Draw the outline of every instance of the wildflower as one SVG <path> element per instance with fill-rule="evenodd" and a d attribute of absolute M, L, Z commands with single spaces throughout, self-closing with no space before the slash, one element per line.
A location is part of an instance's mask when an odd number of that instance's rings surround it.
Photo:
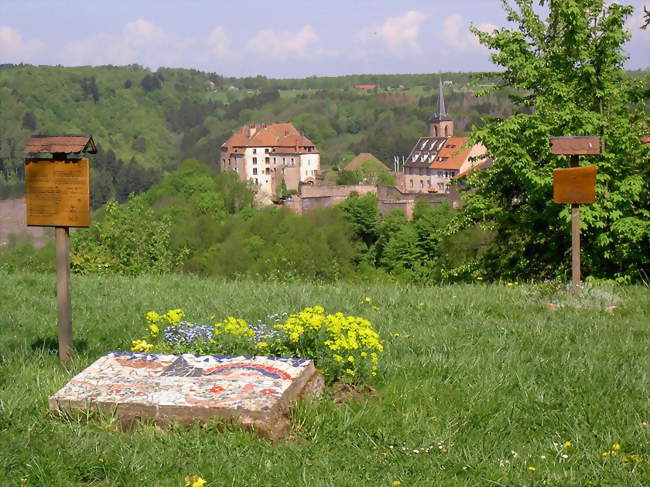
<path fill-rule="evenodd" d="M 479 281 L 485 279 L 481 276 L 476 277 L 477 281 L 478 279 Z"/>
<path fill-rule="evenodd" d="M 621 450 L 621 445 L 617 443 L 612 446 L 612 450 L 614 451 L 618 451 Z"/>
<path fill-rule="evenodd" d="M 396 481 L 393 481 L 391 485 L 394 487 L 396 487 L 401 486 L 401 482 L 398 480 L 394 480 Z"/>
<path fill-rule="evenodd" d="M 508 281 L 507 286 L 512 286 L 515 284 L 511 282 L 509 282 Z"/>
<path fill-rule="evenodd" d="M 132 351 L 141 352 L 148 352 L 152 349 L 154 345 L 152 344 L 147 343 L 146 340 L 133 340 L 131 349 Z"/>
<path fill-rule="evenodd" d="M 155 324 L 150 324 L 149 327 L 150 332 L 152 336 L 152 337 L 156 337 L 158 335 L 159 331 L 159 327 Z"/>
<path fill-rule="evenodd" d="M 355 359 L 354 356 L 350 355 L 347 360 L 350 362 L 354 362 Z"/>
<path fill-rule="evenodd" d="M 158 323 L 161 319 L 161 317 L 159 314 L 154 311 L 151 311 L 146 314 L 146 321 L 152 324 Z"/>
<path fill-rule="evenodd" d="M 201 477 L 197 475 L 193 475 L 185 478 L 186 483 L 184 487 L 204 487 L 206 483 L 206 480 L 205 480 Z"/>
<path fill-rule="evenodd" d="M 563 454 L 562 453 L 561 458 L 566 459 L 568 458 L 568 455 L 567 454 Z"/>
<path fill-rule="evenodd" d="M 369 297 L 365 297 L 364 300 L 367 303 L 371 303 L 372 301 L 373 300 Z"/>
<path fill-rule="evenodd" d="M 541 455 L 540 458 L 540 459 L 545 460 L 547 457 L 545 455 Z"/>
<path fill-rule="evenodd" d="M 355 371 L 351 369 L 347 368 L 349 369 L 345 369 L 345 371 L 344 371 L 346 374 L 354 376 L 355 375 Z"/>
<path fill-rule="evenodd" d="M 420 307 L 424 307 L 425 305 L 425 303 L 424 302 L 420 302 L 419 305 Z"/>
<path fill-rule="evenodd" d="M 602 457 L 603 455 L 604 457 L 609 456 L 611 452 L 610 451 L 606 451 L 602 453 Z"/>
<path fill-rule="evenodd" d="M 257 348 L 259 349 L 263 349 L 268 347 L 268 343 L 266 342 L 261 342 L 257 344 Z"/>
<path fill-rule="evenodd" d="M 333 356 L 334 360 L 335 360 L 340 363 L 343 362 L 343 357 L 341 355 L 335 354 Z"/>
<path fill-rule="evenodd" d="M 564 443 L 564 447 L 571 447 L 573 446 L 571 441 L 565 441 Z"/>
<path fill-rule="evenodd" d="M 529 471 L 533 472 L 537 470 L 536 467 L 532 466 L 528 466 L 527 469 Z"/>
<path fill-rule="evenodd" d="M 381 309 L 380 307 L 376 306 L 372 306 L 372 310 L 375 311 L 377 311 Z"/>
<path fill-rule="evenodd" d="M 28 479 L 27 477 L 23 477 L 19 479 L 19 481 L 21 486 L 27 485 L 28 481 Z"/>

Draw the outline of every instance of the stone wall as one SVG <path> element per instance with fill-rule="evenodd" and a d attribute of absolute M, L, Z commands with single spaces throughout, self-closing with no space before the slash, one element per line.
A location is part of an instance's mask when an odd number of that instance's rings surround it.
<path fill-rule="evenodd" d="M 367 185 L 329 186 L 306 186 L 302 185 L 301 194 L 284 201 L 283 206 L 289 208 L 299 214 L 319 208 L 333 206 L 344 201 L 351 193 L 355 192 L 361 196 L 370 193 L 376 194 L 378 199 L 378 210 L 384 215 L 395 209 L 403 211 L 408 219 L 412 218 L 415 205 L 418 201 L 427 201 L 433 205 L 442 203 L 444 201 L 451 201 L 455 207 L 458 202 L 458 193 L 445 194 L 425 193 L 407 193 L 394 186 Z"/>

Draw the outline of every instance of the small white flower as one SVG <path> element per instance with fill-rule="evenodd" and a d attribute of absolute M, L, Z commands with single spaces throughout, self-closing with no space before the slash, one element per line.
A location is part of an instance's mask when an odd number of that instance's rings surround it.
<path fill-rule="evenodd" d="M 511 453 L 513 457 L 513 458 L 517 458 L 519 456 L 518 453 L 513 450 L 512 452 L 511 450 Z"/>
<path fill-rule="evenodd" d="M 418 454 L 421 452 L 417 449 L 414 449 L 413 452 L 414 454 Z"/>
<path fill-rule="evenodd" d="M 540 457 L 543 461 L 544 459 L 545 461 L 546 457 L 545 455 L 541 455 Z"/>
<path fill-rule="evenodd" d="M 567 459 L 569 456 L 567 454 L 563 454 L 560 456 L 564 459 Z"/>

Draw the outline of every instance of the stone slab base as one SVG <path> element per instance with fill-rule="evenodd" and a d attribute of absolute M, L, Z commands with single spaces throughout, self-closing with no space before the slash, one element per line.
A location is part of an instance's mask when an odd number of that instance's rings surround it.
<path fill-rule="evenodd" d="M 95 410 L 116 414 L 122 424 L 127 425 L 139 418 L 149 418 L 162 425 L 177 422 L 183 424 L 219 418 L 258 430 L 263 436 L 274 437 L 282 436 L 289 424 L 288 415 L 291 405 L 303 395 L 318 396 L 323 393 L 324 379 L 311 360 L 292 358 L 177 355 L 167 355 L 131 352 L 108 352 L 72 379 L 60 390 L 48 399 L 50 410 L 67 412 Z"/>

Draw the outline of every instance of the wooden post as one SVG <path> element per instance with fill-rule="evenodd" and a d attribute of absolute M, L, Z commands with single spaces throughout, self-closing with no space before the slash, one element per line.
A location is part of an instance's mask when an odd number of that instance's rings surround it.
<path fill-rule="evenodd" d="M 581 263 L 580 228 L 580 211 L 579 204 L 575 203 L 572 206 L 572 285 L 575 290 L 580 285 L 581 279 Z M 570 167 L 579 167 L 579 155 L 571 155 L 570 163 Z"/>
<path fill-rule="evenodd" d="M 56 260 L 57 296 L 58 320 L 58 333 L 59 357 L 62 365 L 67 366 L 71 360 L 72 354 L 72 328 L 71 295 L 70 264 L 69 227 L 64 227 L 56 226 L 55 230 Z"/>

